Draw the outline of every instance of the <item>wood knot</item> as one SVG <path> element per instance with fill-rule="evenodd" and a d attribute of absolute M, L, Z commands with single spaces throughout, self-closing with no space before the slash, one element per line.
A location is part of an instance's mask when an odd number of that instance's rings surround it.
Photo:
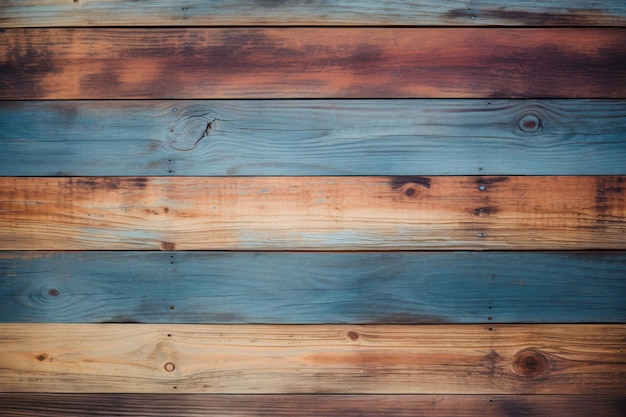
<path fill-rule="evenodd" d="M 172 148 L 181 151 L 188 151 L 196 148 L 203 139 L 209 136 L 214 126 L 213 125 L 216 119 L 213 115 L 205 110 L 207 109 L 190 108 L 183 112 L 179 112 L 177 108 L 175 112 L 179 117 L 173 122 L 173 126 L 169 129 L 168 138 L 169 143 Z"/>
<path fill-rule="evenodd" d="M 43 353 L 36 356 L 36 359 L 41 362 L 46 360 L 49 356 L 48 354 Z"/>
<path fill-rule="evenodd" d="M 353 331 L 349 331 L 347 334 L 348 338 L 353 341 L 355 341 L 359 339 L 359 334 L 357 332 Z"/>
<path fill-rule="evenodd" d="M 547 372 L 549 368 L 550 362 L 548 358 L 545 355 L 538 351 L 533 349 L 525 349 L 516 354 L 513 361 L 513 367 L 516 373 L 525 377 L 537 377 Z"/>
<path fill-rule="evenodd" d="M 164 369 L 168 372 L 173 372 L 175 369 L 175 364 L 171 362 L 167 362 L 166 364 L 165 362 Z"/>
<path fill-rule="evenodd" d="M 53 288 L 48 291 L 48 293 L 49 295 L 54 297 L 59 296 L 60 292 L 55 288 Z"/>
<path fill-rule="evenodd" d="M 402 192 L 407 197 L 414 199 L 427 195 L 427 191 L 425 191 L 431 187 L 431 179 L 426 177 L 410 176 L 398 176 L 390 178 L 390 183 L 392 190 Z"/>
<path fill-rule="evenodd" d="M 162 251 L 174 251 L 176 247 L 176 244 L 173 242 L 162 241 L 160 245 Z"/>
<path fill-rule="evenodd" d="M 519 120 L 518 125 L 520 129 L 524 132 L 528 133 L 532 133 L 538 131 L 542 127 L 542 123 L 540 118 L 533 114 L 529 114 L 524 116 Z"/>

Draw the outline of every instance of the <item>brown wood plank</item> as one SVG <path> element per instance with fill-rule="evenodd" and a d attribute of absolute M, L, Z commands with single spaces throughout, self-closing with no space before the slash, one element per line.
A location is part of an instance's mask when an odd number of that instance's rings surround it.
<path fill-rule="evenodd" d="M 447 97 L 504 98 L 509 97 L 626 98 L 626 28 L 572 28 L 453 28 L 189 28 L 71 29 L 8 29 L 0 32 L 0 99 L 205 98 L 436 98 Z"/>
<path fill-rule="evenodd" d="M 626 326 L 621 324 L 603 325 L 391 325 L 384 326 L 299 325 L 169 325 L 147 324 L 0 324 L 0 392 L 108 392 L 183 393 L 332 394 L 607 394 L 624 395 L 626 391 Z"/>
<path fill-rule="evenodd" d="M 241 249 L 325 250 L 390 249 L 626 249 L 626 209 L 623 177 L 402 177 L 74 177 L 5 177 L 0 179 L 0 250 L 76 250 L 81 249 L 122 250 L 147 249 L 178 250 Z"/>
<path fill-rule="evenodd" d="M 543 417 L 623 417 L 626 406 L 626 398 L 618 395 L 309 395 L 258 395 L 160 394 L 48 394 L 0 393 L 0 415 L 49 417 L 60 416 L 64 417 L 94 415 L 154 416 L 181 417 L 208 416 L 285 416 L 316 417 L 321 416 L 354 417 L 386 416 L 405 417 L 413 416 L 498 417 L 524 416 Z"/>
<path fill-rule="evenodd" d="M 477 26 L 482 25 L 583 26 L 626 26 L 626 8 L 621 0 L 603 0 L 591 2 L 580 0 L 528 0 L 521 2 L 511 2 L 503 0 L 473 0 L 469 3 L 465 1 L 409 0 L 398 2 L 371 0 L 345 0 L 329 2 L 322 0 L 294 1 L 290 2 L 226 0 L 187 0 L 181 4 L 167 0 L 143 0 L 139 2 L 131 0 L 13 0 L 4 0 L 0 5 L 0 27 L 105 26 L 216 26 L 295 25 L 455 25 Z"/>

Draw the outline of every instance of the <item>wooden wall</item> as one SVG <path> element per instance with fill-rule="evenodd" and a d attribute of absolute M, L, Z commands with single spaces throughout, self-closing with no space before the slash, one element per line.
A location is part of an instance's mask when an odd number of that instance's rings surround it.
<path fill-rule="evenodd" d="M 67 416 L 91 415 L 234 416 L 626 416 L 626 4 L 621 1 L 377 1 L 308 1 L 20 0 L 0 4 L 0 415 Z"/>

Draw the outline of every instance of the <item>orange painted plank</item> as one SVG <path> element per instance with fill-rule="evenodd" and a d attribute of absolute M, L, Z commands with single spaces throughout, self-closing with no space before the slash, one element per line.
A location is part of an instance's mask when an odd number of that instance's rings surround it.
<path fill-rule="evenodd" d="M 72 392 L 266 394 L 626 394 L 626 370 L 625 325 L 406 325 L 364 326 L 346 325 L 237 325 L 103 324 L 0 324 L 0 392 Z"/>
<path fill-rule="evenodd" d="M 74 29 L 10 29 L 0 32 L 0 99 L 197 98 L 324 98 L 505 97 L 626 98 L 626 28 L 571 29 L 567 28 L 272 28 L 192 28 Z"/>
<path fill-rule="evenodd" d="M 0 393 L 0 402 L 4 411 L 12 416 L 65 417 L 96 415 L 152 416 L 179 417 L 223 416 L 252 417 L 256 416 L 299 417 L 339 416 L 344 417 L 378 417 L 382 416 L 411 417 L 419 416 L 492 417 L 528 416 L 539 417 L 623 417 L 626 406 L 626 398 L 618 395 L 282 395 L 278 398 L 274 395 L 249 394 L 245 395 L 177 394 L 72 394 Z"/>
<path fill-rule="evenodd" d="M 626 221 L 625 176 L 578 177 L 401 177 L 14 177 L 0 177 L 0 250 L 70 250 L 91 249 L 114 250 L 157 249 L 169 250 L 238 249 L 251 250 L 454 249 L 626 249 Z"/>

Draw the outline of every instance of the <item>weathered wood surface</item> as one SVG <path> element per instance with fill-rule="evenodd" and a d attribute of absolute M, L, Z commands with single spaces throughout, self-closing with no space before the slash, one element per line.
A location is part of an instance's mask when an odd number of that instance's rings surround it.
<path fill-rule="evenodd" d="M 397 394 L 608 394 L 624 395 L 626 372 L 626 325 L 424 325 L 348 326 L 312 325 L 308 326 L 108 324 L 0 324 L 0 392 L 59 392 L 232 393 L 285 394 L 289 393 L 346 394 L 360 393 Z"/>
<path fill-rule="evenodd" d="M 398 253 L 172 252 L 2 252 L 0 256 L 0 322 L 75 322 L 212 323 L 272 323 L 276 324 L 367 323 L 526 323 L 626 322 L 626 253 L 544 252 L 402 252 Z"/>
<path fill-rule="evenodd" d="M 393 177 L 49 177 L 0 177 L 0 250 L 137 250 L 141 249 L 182 250 L 241 249 L 306 250 L 411 249 L 626 249 L 626 207 L 624 193 L 624 177 L 603 176 L 595 177 L 409 177 Z"/>
<path fill-rule="evenodd" d="M 0 102 L 0 176 L 40 176 L 251 175 L 531 175 L 626 175 L 626 100 L 380 100 L 178 101 L 86 101 Z"/>
<path fill-rule="evenodd" d="M 69 29 L 7 29 L 0 33 L 0 99 L 15 99 L 228 98 L 511 98 L 626 98 L 626 28 L 453 28 L 153 28 L 117 29 L 107 28 Z"/>
<path fill-rule="evenodd" d="M 278 398 L 274 395 L 268 395 L 152 394 L 46 394 L 0 393 L 0 415 L 48 417 L 58 416 L 63 417 L 95 415 L 122 416 L 165 416 L 169 417 L 226 416 L 251 417 L 261 416 L 338 417 L 368 417 L 379 416 L 402 417 L 427 416 L 494 417 L 528 416 L 539 417 L 623 417 L 626 406 L 626 398 L 618 395 L 283 395 Z"/>
<path fill-rule="evenodd" d="M 453 25 L 519 25 L 542 26 L 626 26 L 626 7 L 621 0 L 605 0 L 590 2 L 578 0 L 554 0 L 548 1 L 530 0 L 511 2 L 500 0 L 474 0 L 470 2 L 458 0 L 442 2 L 436 0 L 391 2 L 338 0 L 330 2 L 320 0 L 284 2 L 280 1 L 202 0 L 188 0 L 182 3 L 165 0 L 144 0 L 139 3 L 131 0 L 66 1 L 62 0 L 4 0 L 0 7 L 0 27 L 73 26 L 191 26 L 225 25 L 229 26 L 280 25 Z"/>

